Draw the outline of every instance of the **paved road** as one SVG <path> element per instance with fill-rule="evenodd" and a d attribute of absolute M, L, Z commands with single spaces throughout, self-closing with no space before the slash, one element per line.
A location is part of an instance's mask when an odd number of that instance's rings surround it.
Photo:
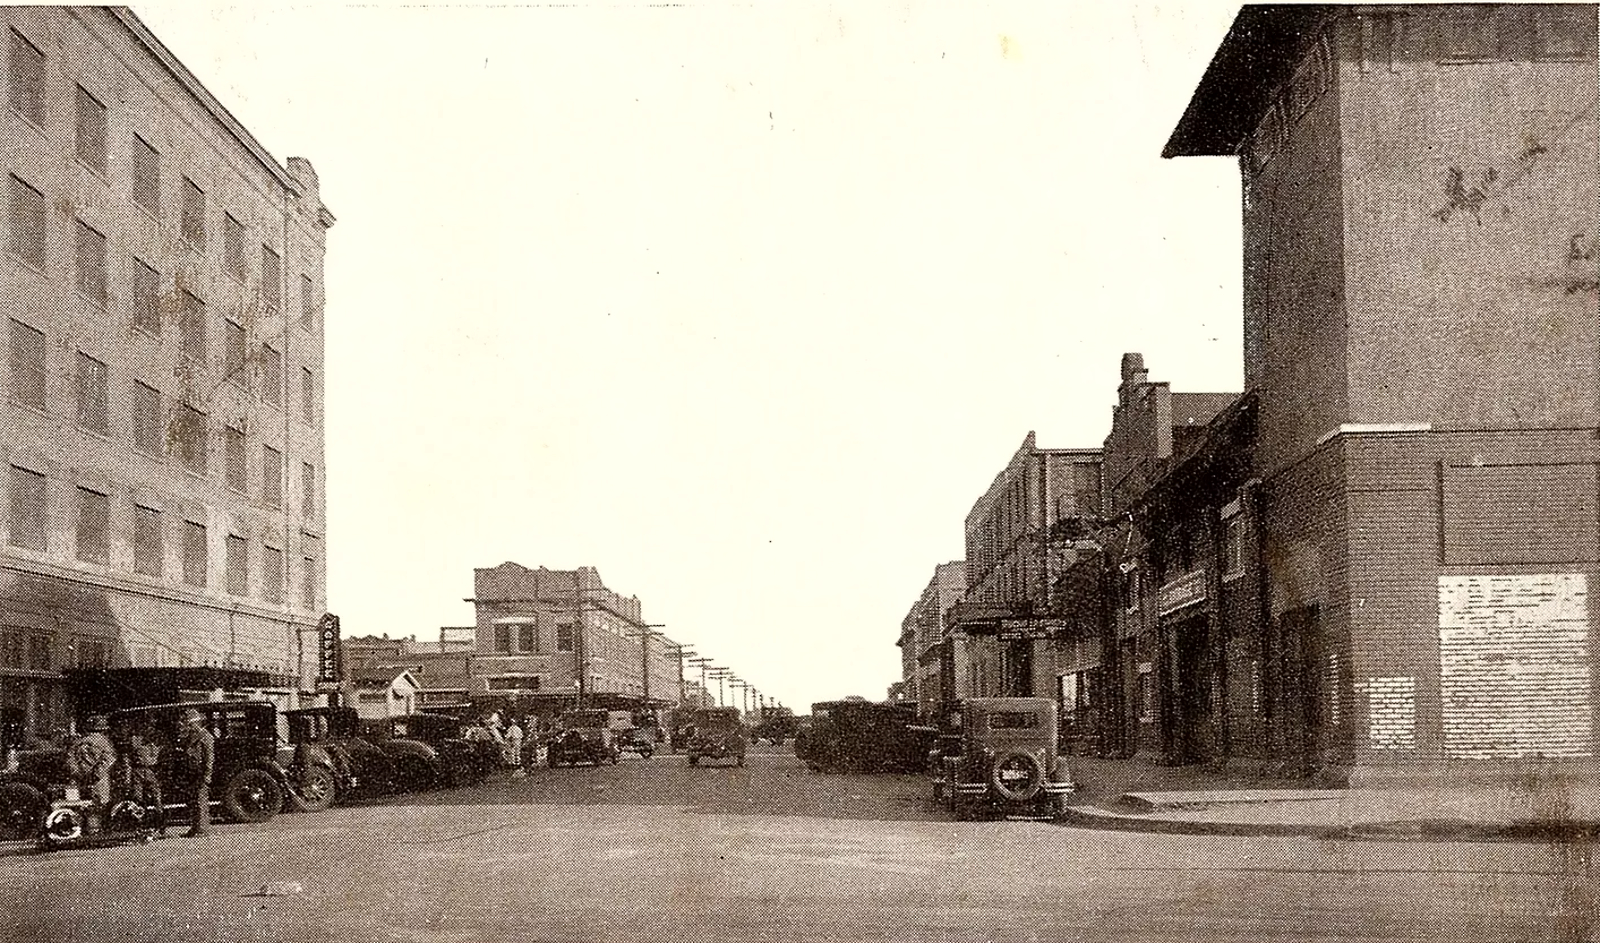
<path fill-rule="evenodd" d="M 279 817 L 263 826 L 220 826 L 212 836 L 111 849 L 0 855 L 0 940 L 601 941 L 714 941 L 1365 940 L 1514 941 L 1591 939 L 1588 861 L 1574 849 L 1515 844 L 1328 842 L 1274 838 L 1159 836 L 1075 829 L 1034 822 L 942 822 L 916 777 L 826 776 L 807 772 L 786 754 L 752 755 L 747 769 L 689 769 L 681 757 L 627 758 L 616 768 L 534 771 L 528 778 L 374 805 Z M 258 896 L 263 886 L 299 881 L 283 895 Z"/>

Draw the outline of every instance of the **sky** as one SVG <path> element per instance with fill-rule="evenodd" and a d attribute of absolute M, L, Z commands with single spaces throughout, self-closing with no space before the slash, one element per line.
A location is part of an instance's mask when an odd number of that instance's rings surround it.
<path fill-rule="evenodd" d="M 963 558 L 963 519 L 1031 429 L 1042 447 L 1099 447 L 1108 430 L 1122 353 L 1135 350 L 1176 392 L 1241 389 L 1239 175 L 1233 159 L 1158 157 L 1238 7 L 1232 2 L 786 3 L 308 3 L 135 5 L 135 12 L 278 159 L 311 159 L 334 215 L 326 253 L 327 596 L 346 633 L 437 638 L 439 626 L 472 625 L 473 569 L 513 561 L 529 567 L 596 567 L 609 588 L 641 599 L 646 620 L 791 707 L 853 694 L 879 699 L 900 675 L 899 626 L 940 563 Z"/>

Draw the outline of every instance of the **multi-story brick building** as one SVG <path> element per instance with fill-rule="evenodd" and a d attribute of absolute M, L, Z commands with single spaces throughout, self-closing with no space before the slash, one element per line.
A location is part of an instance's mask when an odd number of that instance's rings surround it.
<path fill-rule="evenodd" d="M 577 703 L 666 706 L 677 702 L 682 694 L 681 651 L 678 645 L 644 621 L 638 597 L 623 597 L 606 587 L 592 566 L 569 570 L 529 569 L 509 561 L 497 567 L 475 570 L 476 646 L 470 661 L 472 696 L 475 702 L 495 693 L 546 714 Z"/>
<path fill-rule="evenodd" d="M 6 491 L 0 558 L 0 714 L 7 739 L 66 723 L 72 711 L 61 674 L 76 667 L 212 669 L 204 685 L 245 683 L 289 697 L 310 686 L 315 657 L 301 642 L 326 606 L 324 586 L 323 266 L 325 231 L 333 224 L 310 163 L 297 157 L 282 166 L 133 14 L 122 8 L 6 7 L 0 13 L 6 61 L 0 154 L 7 207 L 0 264 L 5 349 L 0 460 Z"/>
<path fill-rule="evenodd" d="M 1590 763 L 1596 748 L 1595 614 L 1586 597 L 1600 558 L 1596 476 L 1600 397 L 1596 359 L 1600 281 L 1600 136 L 1596 115 L 1596 5 L 1246 6 L 1217 52 L 1164 154 L 1238 156 L 1245 200 L 1245 385 L 1258 404 L 1254 460 L 1261 487 L 1248 526 L 1261 540 L 1261 620 L 1301 698 L 1267 719 L 1325 767 L 1369 775 Z"/>
<path fill-rule="evenodd" d="M 937 565 L 934 574 L 902 622 L 901 634 L 897 642 L 902 652 L 902 683 L 906 698 L 917 702 L 923 715 L 937 716 L 941 705 L 948 699 L 961 696 L 953 686 L 955 676 L 965 673 L 956 666 L 965 663 L 965 654 L 960 649 L 965 641 L 951 632 L 945 616 L 961 597 L 965 582 L 965 568 L 963 560 Z"/>
<path fill-rule="evenodd" d="M 965 585 L 962 596 L 947 616 L 950 632 L 965 638 L 965 676 L 954 677 L 952 687 L 964 696 L 1052 696 L 1056 690 L 1058 669 L 1054 640 L 1082 630 L 1064 611 L 1056 592 L 1066 560 L 1058 552 L 1063 522 L 1098 516 L 1101 505 L 1101 457 L 1099 449 L 1039 449 L 1032 432 L 965 518 Z"/>

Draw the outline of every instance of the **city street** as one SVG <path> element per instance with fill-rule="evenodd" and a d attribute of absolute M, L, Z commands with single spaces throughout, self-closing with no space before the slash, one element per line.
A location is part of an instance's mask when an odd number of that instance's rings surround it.
<path fill-rule="evenodd" d="M 527 778 L 305 815 L 281 815 L 263 826 L 222 825 L 206 838 L 36 855 L 13 845 L 0 859 L 0 902 L 13 940 L 623 940 L 990 940 L 1584 940 L 1591 908 L 1585 856 L 1567 848 L 1512 843 L 1330 842 L 1288 838 L 1171 836 L 1096 831 L 1023 821 L 946 822 L 919 776 L 827 776 L 809 772 L 785 751 L 751 752 L 748 767 L 688 767 L 683 756 L 626 757 L 615 767 L 531 770 Z"/>

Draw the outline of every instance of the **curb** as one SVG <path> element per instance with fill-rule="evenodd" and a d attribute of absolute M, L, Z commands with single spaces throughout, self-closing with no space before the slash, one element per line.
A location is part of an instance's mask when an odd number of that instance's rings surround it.
<path fill-rule="evenodd" d="M 1600 821 L 1555 822 L 1532 820 L 1486 823 L 1457 819 L 1435 819 L 1326 825 L 1278 823 L 1249 823 L 1164 819 L 1098 810 L 1082 806 L 1068 806 L 1059 820 L 1064 825 L 1086 829 L 1205 836 L 1252 837 L 1302 837 L 1326 840 L 1371 841 L 1437 841 L 1547 843 L 1588 843 L 1600 841 Z"/>

